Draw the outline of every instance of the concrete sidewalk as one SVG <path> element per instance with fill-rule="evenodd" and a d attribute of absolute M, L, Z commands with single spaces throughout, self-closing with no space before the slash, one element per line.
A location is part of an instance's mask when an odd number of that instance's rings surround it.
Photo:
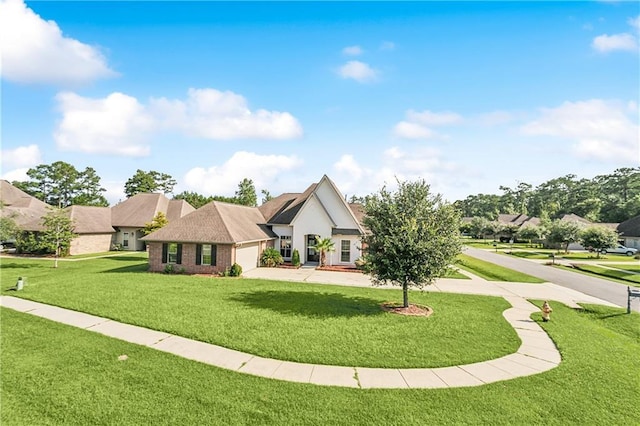
<path fill-rule="evenodd" d="M 0 306 L 105 335 L 225 369 L 272 379 L 321 385 L 358 388 L 446 388 L 476 386 L 540 373 L 556 367 L 561 361 L 560 355 L 552 341 L 536 322 L 528 317 L 539 309 L 521 297 L 506 295 L 505 299 L 513 306 L 503 312 L 503 316 L 514 328 L 522 343 L 517 352 L 497 359 L 454 367 L 404 369 L 366 368 L 354 366 L 335 366 L 299 363 L 260 357 L 218 346 L 70 310 L 9 296 L 0 296 Z"/>

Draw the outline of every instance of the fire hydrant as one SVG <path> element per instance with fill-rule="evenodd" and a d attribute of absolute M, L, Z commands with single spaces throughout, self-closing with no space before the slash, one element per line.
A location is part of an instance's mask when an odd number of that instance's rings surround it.
<path fill-rule="evenodd" d="M 546 322 L 550 321 L 550 314 L 553 310 L 550 306 L 548 302 L 549 301 L 544 301 L 542 308 L 542 318 L 544 322 Z"/>

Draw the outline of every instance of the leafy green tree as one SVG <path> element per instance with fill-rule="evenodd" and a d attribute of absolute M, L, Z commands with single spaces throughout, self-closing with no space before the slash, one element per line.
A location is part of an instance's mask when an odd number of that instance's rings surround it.
<path fill-rule="evenodd" d="M 254 207 L 257 206 L 257 197 L 255 188 L 254 184 L 252 180 L 245 177 L 238 185 L 238 189 L 235 194 L 235 198 L 237 199 L 237 203 L 242 205 Z"/>
<path fill-rule="evenodd" d="M 533 240 L 540 240 L 543 236 L 543 228 L 539 226 L 529 225 L 523 225 L 518 231 L 516 235 L 519 239 L 528 241 L 529 244 L 531 244 Z"/>
<path fill-rule="evenodd" d="M 408 289 L 413 286 L 420 287 L 433 283 L 436 278 L 444 275 L 460 251 L 461 247 L 459 232 L 460 220 L 459 212 L 451 205 L 445 202 L 440 195 L 431 195 L 429 186 L 423 179 L 415 182 L 398 182 L 398 190 L 392 193 L 384 187 L 376 194 L 368 198 L 364 206 L 365 213 L 364 226 L 371 231 L 363 239 L 367 248 L 364 253 L 365 271 L 372 276 L 375 285 L 390 284 L 403 287 L 403 306 L 408 307 Z"/>
<path fill-rule="evenodd" d="M 455 207 L 461 211 L 462 216 L 469 217 L 483 217 L 489 220 L 495 220 L 500 212 L 499 201 L 500 203 L 500 196 L 493 194 L 478 194 L 476 195 L 469 195 L 465 200 L 457 201 L 456 200 Z"/>
<path fill-rule="evenodd" d="M 129 198 L 139 193 L 148 193 L 161 192 L 165 194 L 172 193 L 176 182 L 171 175 L 154 171 L 145 172 L 139 168 L 134 175 L 125 182 L 125 195 Z"/>
<path fill-rule="evenodd" d="M 109 207 L 108 200 L 101 194 L 106 190 L 100 186 L 100 178 L 92 167 L 87 167 L 83 172 L 79 174 L 77 183 L 79 187 L 72 201 L 72 204 L 77 205 Z"/>
<path fill-rule="evenodd" d="M 274 248 L 270 247 L 265 249 L 260 257 L 261 265 L 268 267 L 275 267 L 282 264 L 284 261 L 279 251 Z"/>
<path fill-rule="evenodd" d="M 21 232 L 19 227 L 16 222 L 13 216 L 7 214 L 3 211 L 0 217 L 0 242 L 15 240 Z"/>
<path fill-rule="evenodd" d="M 261 204 L 263 204 L 273 199 L 273 197 L 268 190 L 262 189 L 261 191 L 262 197 Z"/>
<path fill-rule="evenodd" d="M 25 182 L 13 182 L 14 186 L 39 199 L 50 205 L 62 208 L 74 205 L 108 206 L 108 202 L 102 194 L 106 190 L 100 186 L 100 178 L 92 167 L 88 167 L 83 171 L 78 171 L 73 165 L 60 161 L 49 164 L 42 164 L 28 170 L 27 175 L 30 179 Z"/>
<path fill-rule="evenodd" d="M 490 232 L 490 222 L 486 217 L 481 217 L 475 216 L 477 217 L 473 217 L 470 223 L 470 233 L 476 238 L 480 238 L 484 239 L 486 234 Z"/>
<path fill-rule="evenodd" d="M 197 209 L 213 201 L 214 201 L 214 197 L 210 196 L 205 196 L 201 194 L 194 192 L 186 191 L 182 191 L 184 192 L 178 194 L 173 197 L 174 199 L 183 200 L 187 202 L 192 206 Z"/>
<path fill-rule="evenodd" d="M 169 223 L 167 218 L 165 214 L 160 211 L 154 217 L 151 222 L 145 224 L 144 228 L 141 231 L 144 236 L 148 235 L 165 226 Z"/>
<path fill-rule="evenodd" d="M 316 236 L 316 241 L 314 246 L 310 246 L 320 253 L 320 266 L 322 267 L 326 265 L 326 253 L 335 251 L 335 243 L 328 237 L 323 238 L 319 236 Z"/>
<path fill-rule="evenodd" d="M 495 242 L 495 239 L 496 241 L 498 235 L 503 231 L 504 227 L 504 225 L 497 221 L 490 221 L 487 229 L 492 236 Z"/>
<path fill-rule="evenodd" d="M 582 230 L 579 237 L 581 242 L 584 247 L 589 247 L 595 250 L 599 259 L 600 253 L 603 249 L 616 246 L 618 239 L 618 233 L 612 229 L 601 226 L 593 226 Z"/>
<path fill-rule="evenodd" d="M 53 208 L 43 217 L 42 222 L 44 227 L 44 231 L 40 233 L 39 238 L 41 246 L 54 253 L 55 257 L 54 267 L 58 268 L 58 258 L 62 255 L 68 254 L 72 240 L 77 236 L 74 232 L 74 223 L 64 210 Z"/>
<path fill-rule="evenodd" d="M 573 222 L 558 220 L 553 220 L 549 226 L 548 230 L 547 239 L 549 243 L 563 245 L 566 254 L 568 251 L 568 247 L 571 243 L 579 241 L 581 229 L 579 225 Z"/>

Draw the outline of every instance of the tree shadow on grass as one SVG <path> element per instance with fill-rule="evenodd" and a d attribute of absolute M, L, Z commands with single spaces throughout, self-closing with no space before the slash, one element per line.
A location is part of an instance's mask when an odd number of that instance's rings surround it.
<path fill-rule="evenodd" d="M 147 272 L 148 270 L 148 265 L 149 264 L 145 263 L 143 264 L 139 264 L 127 266 L 116 268 L 101 271 L 101 273 L 128 273 L 143 272 Z"/>
<path fill-rule="evenodd" d="M 362 297 L 350 297 L 337 293 L 299 292 L 289 291 L 257 291 L 253 292 L 237 294 L 229 298 L 229 300 L 240 303 L 252 308 L 267 309 L 281 314 L 302 315 L 312 318 L 347 317 L 383 315 L 384 311 L 380 307 L 380 301 Z"/>
<path fill-rule="evenodd" d="M 14 263 L 7 263 L 3 261 L 0 267 L 3 269 L 19 269 L 40 268 L 48 268 L 49 266 L 40 265 L 36 264 L 28 264 L 20 263 L 22 264 Z"/>

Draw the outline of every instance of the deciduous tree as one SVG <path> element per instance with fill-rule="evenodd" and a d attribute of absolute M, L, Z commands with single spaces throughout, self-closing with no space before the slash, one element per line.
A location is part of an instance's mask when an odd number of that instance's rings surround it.
<path fill-rule="evenodd" d="M 618 234 L 615 230 L 601 226 L 593 226 L 583 229 L 581 232 L 579 238 L 583 246 L 593 248 L 597 253 L 598 259 L 602 250 L 607 248 L 616 246 L 618 239 Z"/>
<path fill-rule="evenodd" d="M 165 226 L 169 223 L 167 218 L 165 214 L 160 211 L 156 215 L 151 222 L 145 224 L 144 228 L 141 230 L 142 234 L 146 236 L 159 229 Z"/>
<path fill-rule="evenodd" d="M 548 228 L 547 240 L 551 243 L 563 245 L 566 254 L 568 251 L 568 247 L 571 243 L 579 241 L 581 228 L 577 223 L 560 220 L 556 220 L 551 222 Z"/>
<path fill-rule="evenodd" d="M 235 198 L 238 200 L 238 204 L 254 207 L 257 206 L 257 197 L 255 188 L 254 184 L 252 180 L 245 177 L 238 185 L 238 189 L 235 194 Z"/>
<path fill-rule="evenodd" d="M 55 254 L 55 260 L 54 267 L 58 268 L 58 259 L 61 255 L 69 252 L 71 241 L 77 236 L 74 232 L 74 225 L 72 220 L 63 209 L 53 208 L 43 217 L 42 222 L 45 230 L 39 234 L 39 240 L 42 247 L 47 249 Z"/>
<path fill-rule="evenodd" d="M 392 193 L 384 187 L 376 194 L 368 198 L 364 206 L 365 213 L 364 226 L 371 231 L 363 238 L 367 248 L 364 254 L 365 270 L 372 276 L 374 284 L 379 285 L 389 284 L 401 286 L 403 290 L 403 306 L 408 307 L 408 289 L 413 286 L 420 287 L 430 284 L 438 277 L 443 276 L 460 251 L 461 246 L 459 233 L 460 219 L 459 212 L 451 205 L 443 201 L 441 195 L 432 195 L 428 184 L 423 179 L 415 182 L 398 182 L 398 189 Z"/>

